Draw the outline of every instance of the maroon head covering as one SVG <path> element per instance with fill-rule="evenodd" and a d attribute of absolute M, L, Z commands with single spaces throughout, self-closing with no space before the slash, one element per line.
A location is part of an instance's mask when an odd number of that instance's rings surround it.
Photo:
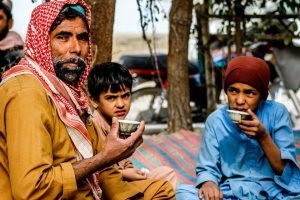
<path fill-rule="evenodd" d="M 233 59 L 229 62 L 225 73 L 224 80 L 224 89 L 226 93 L 228 87 L 232 84 L 238 82 L 247 84 L 253 87 L 259 91 L 263 99 L 266 100 L 268 95 L 268 89 L 269 81 L 270 77 L 268 64 L 263 60 L 259 58 L 248 56 L 240 56 Z"/>

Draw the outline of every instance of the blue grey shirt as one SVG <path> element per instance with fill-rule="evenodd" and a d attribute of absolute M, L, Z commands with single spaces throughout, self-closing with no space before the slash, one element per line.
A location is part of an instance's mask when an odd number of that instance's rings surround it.
<path fill-rule="evenodd" d="M 199 189 L 200 184 L 206 181 L 213 181 L 218 184 L 223 193 L 228 196 L 225 191 L 229 191 L 232 195 L 241 199 L 246 198 L 256 199 L 261 195 L 271 198 L 282 196 L 296 195 L 300 194 L 300 172 L 297 166 L 296 151 L 291 123 L 287 109 L 282 104 L 272 101 L 261 101 L 256 114 L 275 143 L 280 150 L 281 154 L 281 158 L 287 161 L 286 166 L 281 176 L 275 175 L 263 151 L 257 141 L 248 137 L 240 131 L 237 125 L 232 122 L 227 113 L 228 105 L 218 109 L 210 115 L 207 119 L 199 152 L 196 168 L 197 180 L 196 185 Z"/>

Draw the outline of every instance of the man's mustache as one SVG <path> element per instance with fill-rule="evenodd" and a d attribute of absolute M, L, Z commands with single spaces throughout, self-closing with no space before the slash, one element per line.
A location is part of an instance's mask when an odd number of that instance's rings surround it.
<path fill-rule="evenodd" d="M 62 66 L 67 63 L 71 63 L 78 64 L 78 68 L 80 68 L 80 66 L 86 66 L 87 64 L 87 62 L 83 59 L 79 57 L 75 57 L 73 58 L 69 58 L 61 60 L 54 59 L 53 63 L 54 65 L 55 67 L 55 65 Z"/>

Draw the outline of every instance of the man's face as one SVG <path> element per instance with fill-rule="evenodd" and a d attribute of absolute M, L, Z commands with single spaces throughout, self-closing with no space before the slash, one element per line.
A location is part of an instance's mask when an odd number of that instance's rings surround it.
<path fill-rule="evenodd" d="M 10 28 L 9 25 L 9 21 L 11 20 L 8 20 L 6 15 L 3 9 L 0 9 L 0 40 L 1 40 L 5 37 L 6 37 L 7 34 Z"/>
<path fill-rule="evenodd" d="M 74 86 L 78 83 L 79 79 L 85 70 L 86 66 L 86 59 L 88 55 L 89 43 L 89 35 L 85 24 L 83 20 L 79 17 L 71 20 L 63 20 L 61 24 L 56 27 L 50 34 L 50 39 L 52 54 L 53 63 L 56 74 L 60 79 L 69 84 Z"/>
<path fill-rule="evenodd" d="M 112 93 L 110 89 L 106 92 L 102 92 L 99 97 L 98 102 L 98 109 L 102 115 L 109 124 L 111 123 L 112 117 L 116 117 L 119 119 L 124 119 L 128 113 L 130 108 L 131 102 L 131 93 L 129 89 L 124 84 L 123 86 L 123 90 L 115 93 Z"/>
<path fill-rule="evenodd" d="M 250 108 L 251 110 L 255 112 L 256 111 L 260 101 L 261 95 L 256 89 L 251 86 L 247 84 L 239 83 L 233 83 L 228 87 L 227 92 L 227 96 L 229 104 L 230 109 L 242 111 L 246 112 L 246 110 Z"/>

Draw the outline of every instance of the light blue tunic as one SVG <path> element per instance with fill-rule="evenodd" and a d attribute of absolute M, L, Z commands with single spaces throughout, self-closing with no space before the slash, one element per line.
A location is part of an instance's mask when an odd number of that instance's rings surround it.
<path fill-rule="evenodd" d="M 196 186 L 186 185 L 180 185 L 177 189 L 176 199 L 183 200 L 187 200 L 198 199 L 198 189 L 203 182 L 208 181 L 213 181 L 218 184 L 223 193 L 225 199 L 289 199 L 289 196 L 300 196 L 300 171 L 297 165 L 294 137 L 288 111 L 283 105 L 274 101 L 261 101 L 258 110 L 256 114 L 279 149 L 281 153 L 281 158 L 287 160 L 286 166 L 281 176 L 275 175 L 263 151 L 256 140 L 248 137 L 240 131 L 237 125 L 232 122 L 226 112 L 228 105 L 221 108 L 212 113 L 207 119 L 199 152 L 196 168 L 197 179 Z"/>

